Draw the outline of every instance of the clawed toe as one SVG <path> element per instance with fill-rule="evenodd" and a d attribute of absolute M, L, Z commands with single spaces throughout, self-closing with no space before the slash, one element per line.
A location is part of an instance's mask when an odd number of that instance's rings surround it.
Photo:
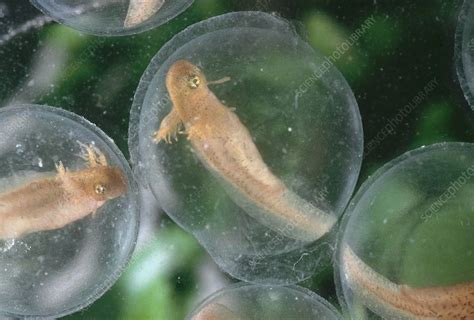
<path fill-rule="evenodd" d="M 176 134 L 168 132 L 163 132 L 163 130 L 157 130 L 153 135 L 153 141 L 156 145 L 157 144 L 162 141 L 163 141 L 168 144 L 172 144 L 172 138 L 174 138 L 177 142 L 177 138 Z"/>

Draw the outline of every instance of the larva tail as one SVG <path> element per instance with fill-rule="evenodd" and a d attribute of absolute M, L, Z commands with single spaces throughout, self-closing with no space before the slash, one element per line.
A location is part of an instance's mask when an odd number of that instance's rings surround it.
<path fill-rule="evenodd" d="M 426 305 L 422 303 L 418 303 L 402 292 L 404 287 L 391 281 L 371 268 L 360 259 L 352 250 L 348 245 L 344 244 L 341 251 L 341 261 L 343 265 L 345 279 L 354 295 L 358 297 L 368 308 L 387 319 L 393 319 L 410 320 L 414 319 L 419 320 L 438 319 Z"/>
<path fill-rule="evenodd" d="M 286 189 L 280 199 L 276 199 L 275 204 L 275 210 L 277 214 L 283 218 L 285 224 L 286 230 L 282 230 L 286 235 L 298 240 L 309 242 L 317 240 L 329 232 L 336 223 L 337 219 L 335 215 L 327 211 L 322 210 L 311 203 L 305 200 L 290 190 Z"/>
<path fill-rule="evenodd" d="M 126 18 L 125 17 L 124 27 L 129 28 L 137 26 L 151 18 L 162 6 L 166 0 L 130 0 L 130 2 Z"/>
<path fill-rule="evenodd" d="M 282 192 L 269 192 L 263 196 L 258 197 L 258 201 L 252 198 L 248 195 L 229 192 L 235 202 L 250 215 L 271 229 L 278 232 L 287 237 L 292 239 L 309 243 L 317 240 L 329 232 L 336 223 L 337 219 L 335 215 L 319 208 L 300 197 L 290 190 L 285 188 Z"/>
<path fill-rule="evenodd" d="M 400 294 L 400 287 L 372 269 L 359 258 L 348 245 L 343 245 L 341 252 L 341 257 L 347 279 L 351 285 L 356 285 L 368 293 L 372 293 L 381 297 L 390 297 L 392 299 Z"/>

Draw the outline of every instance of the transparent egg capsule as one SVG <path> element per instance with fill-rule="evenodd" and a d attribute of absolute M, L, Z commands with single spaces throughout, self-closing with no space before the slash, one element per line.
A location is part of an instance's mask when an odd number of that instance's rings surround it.
<path fill-rule="evenodd" d="M 115 35 L 127 35 L 139 33 L 153 28 L 165 23 L 177 16 L 192 4 L 193 0 L 92 0 L 31 0 L 32 4 L 46 14 L 52 17 L 59 22 L 85 33 L 110 36 Z"/>
<path fill-rule="evenodd" d="M 36 105 L 15 105 L 0 109 L 0 203 L 0 315 L 16 317 L 57 317 L 74 312 L 90 304 L 104 293 L 119 277 L 130 257 L 136 242 L 138 225 L 137 190 L 127 162 L 111 139 L 96 127 L 81 117 L 60 109 Z"/>
<path fill-rule="evenodd" d="M 474 145 L 465 143 L 444 143 L 422 148 L 405 154 L 381 168 L 364 184 L 351 203 L 343 220 L 337 254 L 337 277 L 340 299 L 353 319 L 472 319 L 474 315 L 474 196 Z"/>
<path fill-rule="evenodd" d="M 163 208 L 176 222 L 195 236 L 224 271 L 239 279 L 263 283 L 295 283 L 309 277 L 330 259 L 333 226 L 349 200 L 360 170 L 363 139 L 359 111 L 352 92 L 344 79 L 331 62 L 308 45 L 285 20 L 262 12 L 229 13 L 195 24 L 177 35 L 158 52 L 143 76 L 136 94 L 132 110 L 129 137 L 130 152 L 138 175 L 145 185 L 149 186 Z"/>
<path fill-rule="evenodd" d="M 334 307 L 329 303 L 319 296 L 304 288 L 296 286 L 291 286 L 287 287 L 281 286 L 271 287 L 273 286 L 242 284 L 237 284 L 224 289 L 213 294 L 198 306 L 186 319 L 191 320 L 260 320 L 287 319 L 312 320 L 314 319 L 323 320 L 337 320 L 342 319 Z"/>
<path fill-rule="evenodd" d="M 458 77 L 465 96 L 471 107 L 474 108 L 474 5 L 472 1 L 466 0 L 460 13 L 456 35 L 455 57 Z"/>

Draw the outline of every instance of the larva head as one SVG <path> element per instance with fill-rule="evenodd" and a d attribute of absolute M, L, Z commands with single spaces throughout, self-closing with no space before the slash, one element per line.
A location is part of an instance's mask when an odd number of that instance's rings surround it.
<path fill-rule="evenodd" d="M 116 167 L 102 166 L 92 168 L 88 169 L 87 174 L 83 175 L 82 179 L 84 179 L 81 184 L 85 192 L 96 201 L 107 201 L 123 195 L 127 192 L 127 183 L 124 174 L 121 169 Z"/>
<path fill-rule="evenodd" d="M 207 90 L 207 81 L 205 76 L 199 68 L 187 60 L 177 60 L 170 68 L 167 74 L 166 81 L 167 88 L 173 100 L 174 100 L 180 97 L 187 97 Z"/>

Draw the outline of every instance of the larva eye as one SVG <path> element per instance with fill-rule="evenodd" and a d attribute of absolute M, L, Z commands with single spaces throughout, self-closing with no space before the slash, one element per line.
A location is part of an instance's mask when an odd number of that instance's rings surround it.
<path fill-rule="evenodd" d="M 96 194 L 103 195 L 107 191 L 105 186 L 102 185 L 102 184 L 98 184 L 95 186 L 95 190 Z"/>
<path fill-rule="evenodd" d="M 190 88 L 195 89 L 199 87 L 200 83 L 200 78 L 196 75 L 194 75 L 189 78 L 188 83 Z"/>

